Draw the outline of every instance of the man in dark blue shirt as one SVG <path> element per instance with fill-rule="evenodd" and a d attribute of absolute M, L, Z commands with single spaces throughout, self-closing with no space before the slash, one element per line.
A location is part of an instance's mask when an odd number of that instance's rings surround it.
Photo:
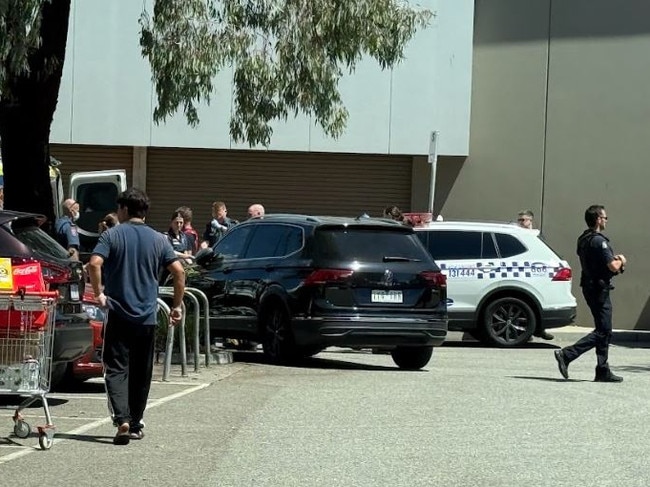
<path fill-rule="evenodd" d="M 212 206 L 212 215 L 213 219 L 207 224 L 203 236 L 203 240 L 200 246 L 202 248 L 213 247 L 231 227 L 238 223 L 238 222 L 227 217 L 227 209 L 225 203 L 220 201 L 215 201 Z"/>
<path fill-rule="evenodd" d="M 75 223 L 79 217 L 80 206 L 74 199 L 67 199 L 62 203 L 61 208 L 63 215 L 56 220 L 54 228 L 57 241 L 67 250 L 72 258 L 78 261 L 80 243 L 77 225 Z"/>
<path fill-rule="evenodd" d="M 90 278 L 95 296 L 100 305 L 109 309 L 104 331 L 103 360 L 109 405 L 114 423 L 119 428 L 113 442 L 122 445 L 143 437 L 142 420 L 148 397 L 153 369 L 154 347 L 154 335 L 157 323 L 158 276 L 161 269 L 165 268 L 172 274 L 174 291 L 171 324 L 175 324 L 181 320 L 183 294 L 185 281 L 184 270 L 166 237 L 145 224 L 144 219 L 149 206 L 149 200 L 145 193 L 135 188 L 130 188 L 119 196 L 117 214 L 121 224 L 102 233 L 89 262 Z M 102 291 L 102 265 L 104 284 Z"/>
<path fill-rule="evenodd" d="M 573 345 L 554 352 L 560 372 L 564 378 L 568 379 L 568 364 L 595 346 L 596 350 L 597 364 L 595 378 L 595 382 L 622 382 L 622 378 L 612 373 L 608 363 L 608 351 L 612 333 L 612 306 L 609 292 L 613 289 L 611 282 L 612 277 L 623 272 L 627 262 L 625 257 L 621 254 L 615 255 L 607 237 L 602 234 L 608 219 L 603 205 L 592 205 L 585 212 L 585 221 L 589 228 L 582 233 L 578 239 L 577 250 L 582 268 L 580 284 L 583 295 L 594 319 L 595 329 Z"/>

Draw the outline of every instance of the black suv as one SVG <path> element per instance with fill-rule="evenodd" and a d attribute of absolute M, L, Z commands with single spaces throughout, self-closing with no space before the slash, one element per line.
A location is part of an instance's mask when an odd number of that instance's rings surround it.
<path fill-rule="evenodd" d="M 262 343 L 265 354 L 275 363 L 313 355 L 330 346 L 389 349 L 396 364 L 404 369 L 420 369 L 430 361 L 432 347 L 442 345 L 447 333 L 446 279 L 410 227 L 394 222 L 368 218 L 315 217 L 300 215 L 270 215 L 240 223 L 232 229 L 210 250 L 197 255 L 197 272 L 188 272 L 187 285 L 205 291 L 210 303 L 211 331 L 213 336 L 254 340 Z"/>
<path fill-rule="evenodd" d="M 64 371 L 68 363 L 80 357 L 92 347 L 93 333 L 87 314 L 82 310 L 82 300 L 85 283 L 83 267 L 81 263 L 70 259 L 67 251 L 39 227 L 45 221 L 45 217 L 41 215 L 4 210 L 0 212 L 0 257 L 11 258 L 13 264 L 23 264 L 31 262 L 40 262 L 43 277 L 50 290 L 59 292 L 59 298 L 55 320 L 52 380 L 52 384 L 56 383 Z"/>

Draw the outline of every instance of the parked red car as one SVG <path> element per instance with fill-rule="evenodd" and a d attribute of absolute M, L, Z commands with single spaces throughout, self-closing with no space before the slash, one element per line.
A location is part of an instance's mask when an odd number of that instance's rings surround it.
<path fill-rule="evenodd" d="M 58 291 L 59 299 L 57 303 L 54 328 L 54 344 L 52 352 L 52 369 L 51 386 L 55 387 L 58 381 L 63 377 L 73 361 L 84 355 L 92 348 L 93 332 L 87 315 L 82 309 L 81 288 L 84 284 L 85 278 L 82 263 L 71 260 L 68 252 L 40 228 L 45 219 L 43 215 L 4 210 L 0 212 L 0 256 L 11 259 L 12 266 L 19 268 L 26 266 L 26 270 L 31 268 L 30 264 L 39 264 L 43 280 L 42 286 L 51 291 Z"/>
<path fill-rule="evenodd" d="M 84 381 L 88 379 L 103 376 L 103 368 L 101 359 L 103 339 L 102 332 L 104 320 L 104 311 L 99 307 L 97 302 L 94 297 L 90 284 L 86 284 L 83 299 L 83 309 L 89 317 L 91 326 L 93 330 L 93 346 L 85 355 L 70 363 L 66 375 L 67 381 L 80 382 Z"/>

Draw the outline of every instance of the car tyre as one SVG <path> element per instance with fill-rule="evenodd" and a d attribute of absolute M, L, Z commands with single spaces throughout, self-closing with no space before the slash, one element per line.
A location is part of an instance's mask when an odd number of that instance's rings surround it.
<path fill-rule="evenodd" d="M 311 347 L 307 346 L 302 347 L 296 347 L 296 355 L 301 358 L 308 358 L 312 357 L 316 355 L 324 350 L 324 348 L 319 346 L 313 346 Z"/>
<path fill-rule="evenodd" d="M 524 301 L 520 299 L 512 297 L 505 297 L 494 300 L 486 306 L 483 316 L 483 332 L 489 344 L 505 348 L 510 347 L 516 347 L 527 343 L 530 338 L 533 334 L 537 325 L 537 320 L 533 309 Z"/>
<path fill-rule="evenodd" d="M 52 364 L 50 380 L 50 389 L 56 389 L 60 387 L 64 382 L 68 374 L 69 362 L 56 362 Z"/>
<path fill-rule="evenodd" d="M 273 363 L 285 363 L 290 361 L 296 357 L 296 349 L 294 344 L 293 335 L 290 326 L 288 314 L 281 306 L 275 305 L 266 310 L 262 316 L 261 326 L 262 344 L 264 353 L 269 360 Z"/>
<path fill-rule="evenodd" d="M 430 361 L 433 351 L 433 347 L 428 347 L 424 346 L 422 347 L 398 347 L 391 351 L 391 355 L 395 363 L 399 368 L 407 370 L 418 370 L 426 366 Z"/>

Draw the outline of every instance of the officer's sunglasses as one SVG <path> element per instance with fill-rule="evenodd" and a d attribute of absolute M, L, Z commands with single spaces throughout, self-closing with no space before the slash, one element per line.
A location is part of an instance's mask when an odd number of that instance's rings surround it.
<path fill-rule="evenodd" d="M 608 219 L 608 217 L 606 216 L 599 216 L 599 218 L 601 218 L 607 221 Z"/>

